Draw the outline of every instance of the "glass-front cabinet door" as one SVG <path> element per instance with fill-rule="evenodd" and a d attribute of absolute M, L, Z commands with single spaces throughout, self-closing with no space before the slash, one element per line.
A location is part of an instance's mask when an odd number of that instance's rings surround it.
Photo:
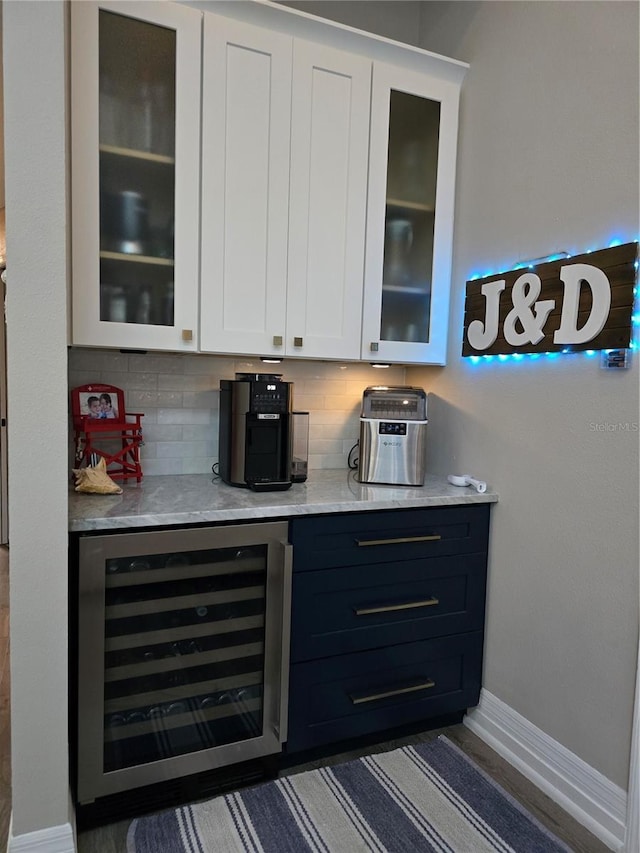
<path fill-rule="evenodd" d="M 78 591 L 78 802 L 83 803 L 104 795 L 279 752 L 286 735 L 291 549 L 287 542 L 287 523 L 279 522 L 204 529 L 87 537 L 80 540 Z"/>
<path fill-rule="evenodd" d="M 197 327 L 200 44 L 201 13 L 172 3 L 141 2 L 71 3 L 72 63 L 72 148 L 73 344 L 84 345 L 196 350 Z"/>
<path fill-rule="evenodd" d="M 374 63 L 371 126 L 368 214 L 362 358 L 370 361 L 444 364 L 446 357 L 446 348 L 451 262 L 459 83 L 450 82 L 381 63 Z"/>

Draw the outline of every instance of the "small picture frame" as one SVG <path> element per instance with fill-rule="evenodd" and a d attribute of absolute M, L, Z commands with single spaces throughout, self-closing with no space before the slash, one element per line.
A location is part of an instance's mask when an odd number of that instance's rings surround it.
<path fill-rule="evenodd" d="M 124 420 L 124 412 L 120 412 L 120 395 L 114 386 L 96 384 L 77 389 L 77 402 L 79 415 L 92 421 L 117 422 Z"/>

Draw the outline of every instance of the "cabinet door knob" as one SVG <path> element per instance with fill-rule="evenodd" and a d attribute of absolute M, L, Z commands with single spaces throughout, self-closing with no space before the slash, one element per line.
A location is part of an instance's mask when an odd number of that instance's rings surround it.
<path fill-rule="evenodd" d="M 182 341 L 187 342 L 189 342 L 193 340 L 193 331 L 190 329 L 183 329 L 182 332 Z"/>
<path fill-rule="evenodd" d="M 283 344 L 283 336 L 279 335 L 274 335 L 273 338 L 273 345 L 276 346 L 282 346 Z"/>
<path fill-rule="evenodd" d="M 297 347 L 302 347 L 303 345 L 303 338 L 301 337 L 294 337 L 293 342 L 294 346 Z"/>
<path fill-rule="evenodd" d="M 379 348 L 379 343 L 377 342 L 371 342 L 370 345 L 370 351 L 373 352 L 378 352 Z"/>

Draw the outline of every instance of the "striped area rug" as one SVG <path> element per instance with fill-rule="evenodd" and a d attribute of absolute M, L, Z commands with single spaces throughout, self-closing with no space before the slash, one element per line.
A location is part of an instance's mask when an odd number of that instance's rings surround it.
<path fill-rule="evenodd" d="M 571 850 L 549 832 L 443 735 L 435 740 L 288 777 L 207 801 L 135 820 L 128 830 L 127 853 L 303 853 L 309 851 L 324 853 L 439 851 L 450 853 L 481 853 L 498 850 L 502 853 L 557 853 Z"/>

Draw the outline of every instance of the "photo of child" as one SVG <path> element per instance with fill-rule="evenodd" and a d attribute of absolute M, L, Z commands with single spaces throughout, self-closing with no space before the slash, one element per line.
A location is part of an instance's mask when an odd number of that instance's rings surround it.
<path fill-rule="evenodd" d="M 88 417 L 92 419 L 110 419 L 117 420 L 118 416 L 117 405 L 114 401 L 111 394 L 105 392 L 100 394 L 93 393 L 80 393 L 80 414 Z"/>
<path fill-rule="evenodd" d="M 111 396 L 109 393 L 102 393 L 99 398 L 100 413 L 100 417 L 114 419 L 116 418 L 116 412 L 113 406 Z"/>
<path fill-rule="evenodd" d="M 93 395 L 87 398 L 87 403 L 88 413 L 91 418 L 98 418 L 101 416 L 100 407 L 100 401 L 98 397 Z"/>

